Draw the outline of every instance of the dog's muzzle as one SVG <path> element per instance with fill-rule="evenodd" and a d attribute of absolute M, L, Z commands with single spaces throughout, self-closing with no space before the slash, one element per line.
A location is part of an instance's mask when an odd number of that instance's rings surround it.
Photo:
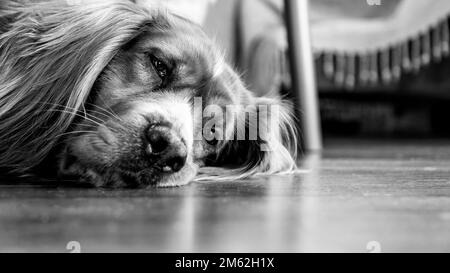
<path fill-rule="evenodd" d="M 145 140 L 144 142 L 146 155 L 150 157 L 162 171 L 166 173 L 174 173 L 180 171 L 186 163 L 188 154 L 186 144 L 182 137 L 167 125 L 159 124 L 154 124 L 149 126 L 145 133 Z"/>

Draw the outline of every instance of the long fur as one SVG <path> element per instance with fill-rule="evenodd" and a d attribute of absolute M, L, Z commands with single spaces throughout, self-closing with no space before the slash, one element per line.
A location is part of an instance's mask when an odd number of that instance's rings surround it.
<path fill-rule="evenodd" d="M 228 85 L 238 95 L 234 102 L 238 107 L 233 125 L 234 131 L 230 133 L 237 135 L 247 135 L 246 140 L 238 140 L 228 141 L 219 152 L 214 160 L 216 166 L 232 166 L 229 170 L 211 168 L 205 169 L 197 176 L 196 181 L 212 180 L 217 181 L 233 180 L 246 178 L 257 175 L 291 174 L 299 171 L 297 167 L 298 133 L 291 103 L 283 100 L 277 96 L 261 97 L 256 97 L 243 84 L 238 75 L 231 73 Z M 250 131 L 258 131 L 258 135 L 256 140 L 250 140 L 248 135 Z M 269 128 L 268 135 L 263 138 L 259 133 L 260 126 L 264 129 Z M 259 112 L 259 106 L 267 106 L 268 110 L 267 116 Z M 270 121 L 270 115 L 276 115 L 275 124 L 271 124 L 263 123 Z M 271 113 L 270 107 L 276 105 L 275 113 Z M 235 124 L 242 122 L 246 123 L 243 128 Z M 252 115 L 257 118 L 251 118 Z"/>
<path fill-rule="evenodd" d="M 217 166 L 233 164 L 237 162 L 238 166 L 233 168 L 226 169 L 222 168 L 204 168 L 196 178 L 195 181 L 226 181 L 243 179 L 255 176 L 279 174 L 292 174 L 300 172 L 297 166 L 298 134 L 295 119 L 292 114 L 292 105 L 277 98 L 252 98 L 256 100 L 255 105 L 277 105 L 279 110 L 277 124 L 254 124 L 255 120 L 247 118 L 245 112 L 241 112 L 237 119 L 243 119 L 246 124 L 245 130 L 257 130 L 258 126 L 269 128 L 273 125 L 277 127 L 270 131 L 269 136 L 265 139 L 261 139 L 259 135 L 257 140 L 251 140 L 239 141 L 241 140 L 230 141 L 222 148 L 215 159 Z"/>
<path fill-rule="evenodd" d="M 68 132 L 76 116 L 80 115 L 96 81 L 102 72 L 123 46 L 140 34 L 145 27 L 154 24 L 159 15 L 157 11 L 142 8 L 128 1 L 120 1 L 94 5 L 68 5 L 60 1 L 50 2 L 46 0 L 16 0 L 0 3 L 0 62 L 2 66 L 0 73 L 0 165 L 15 173 L 25 173 L 30 171 L 44 160 L 55 147 L 64 133 Z M 207 179 L 220 180 L 242 178 L 258 174 L 271 174 L 283 172 L 292 172 L 296 170 L 295 156 L 297 147 L 295 127 L 288 106 L 279 101 L 265 98 L 255 98 L 244 86 L 236 86 L 236 92 L 241 96 L 240 105 L 280 105 L 280 122 L 267 141 L 260 139 L 243 143 L 238 141 L 231 141 L 224 146 L 216 159 L 219 164 L 224 163 L 235 155 L 245 154 L 240 165 L 233 171 L 211 176 L 199 176 L 197 180 Z M 256 127 L 249 121 L 247 128 Z M 261 149 L 264 144 L 268 150 Z"/>
<path fill-rule="evenodd" d="M 102 5 L 72 6 L 60 2 L 45 2 L 32 3 L 21 1 L 10 1 L 8 5 L 2 4 L 0 12 L 0 30 L 4 31 L 0 36 L 0 62 L 2 66 L 0 73 L 0 166 L 5 167 L 15 172 L 27 172 L 41 162 L 48 154 L 58 141 L 60 135 L 68 129 L 74 118 L 77 111 L 82 108 L 96 79 L 118 50 L 122 46 L 138 34 L 143 26 L 152 22 L 153 15 L 149 11 L 121 1 Z"/>

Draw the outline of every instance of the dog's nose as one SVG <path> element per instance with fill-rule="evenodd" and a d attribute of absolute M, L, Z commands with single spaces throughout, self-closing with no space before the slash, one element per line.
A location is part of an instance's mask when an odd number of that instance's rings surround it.
<path fill-rule="evenodd" d="M 185 144 L 179 136 L 172 129 L 167 126 L 161 125 L 152 125 L 147 129 L 146 134 L 147 142 L 146 153 L 151 156 L 157 159 L 157 164 L 161 166 L 164 172 L 177 172 L 181 170 L 186 163 L 187 155 L 187 149 Z"/>

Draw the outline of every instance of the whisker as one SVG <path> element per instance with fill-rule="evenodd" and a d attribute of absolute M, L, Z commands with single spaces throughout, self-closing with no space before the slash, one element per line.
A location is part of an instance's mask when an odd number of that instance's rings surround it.
<path fill-rule="evenodd" d="M 107 105 L 108 109 L 105 108 L 95 104 L 89 103 L 88 104 L 93 106 L 100 110 L 104 111 L 109 114 L 110 114 L 114 117 L 118 119 L 120 121 L 124 121 L 108 106 Z M 104 100 L 100 98 L 102 101 Z"/>
<path fill-rule="evenodd" d="M 83 104 L 83 108 L 84 110 L 83 113 L 84 115 L 79 114 L 80 110 L 67 106 L 59 104 L 53 103 L 40 103 L 50 105 L 57 107 L 66 108 L 64 109 L 60 109 L 42 110 L 45 111 L 59 111 L 65 113 L 72 114 L 76 116 L 81 117 L 96 124 L 100 126 L 101 124 L 99 123 L 104 123 L 105 121 L 101 118 L 97 116 L 91 114 L 87 112 Z M 92 109 L 88 111 L 96 113 L 106 118 L 110 118 L 113 117 L 117 119 L 119 121 L 124 122 L 124 120 L 119 116 L 111 110 L 106 109 L 97 105 L 91 103 L 87 103 L 85 104 L 90 105 L 96 108 L 101 111 L 92 110 Z M 73 110 L 75 112 L 70 112 L 65 109 Z M 117 124 L 119 125 L 123 128 L 124 128 L 121 124 Z"/>
<path fill-rule="evenodd" d="M 81 134 L 85 133 L 83 134 L 95 133 L 95 131 L 71 131 L 73 132 L 68 132 L 57 135 L 55 138 L 60 137 L 65 135 L 76 134 Z"/>
<path fill-rule="evenodd" d="M 73 113 L 68 111 L 55 109 L 53 110 L 49 109 L 51 110 L 42 110 L 45 112 L 60 112 L 69 114 L 83 118 L 93 123 L 99 125 L 97 126 L 102 126 L 103 124 L 99 122 L 103 122 L 103 120 L 96 118 L 100 121 L 96 121 L 92 119 L 77 113 Z"/>
<path fill-rule="evenodd" d="M 91 128 L 96 130 L 98 129 L 98 125 L 88 124 L 84 124 L 78 123 L 80 124 L 73 124 L 73 128 L 77 128 L 81 127 L 86 128 Z M 107 127 L 106 125 L 103 126 Z M 108 128 L 109 130 L 109 127 Z"/>
<path fill-rule="evenodd" d="M 70 107 L 58 104 L 48 103 L 41 103 L 44 104 L 52 105 L 52 106 L 64 108 L 65 109 L 52 109 L 42 110 L 43 112 L 48 111 L 59 111 L 65 113 L 77 115 L 80 117 L 84 117 L 84 118 L 88 119 L 87 117 L 98 119 L 98 121 L 102 122 L 104 121 L 100 118 L 90 114 L 86 112 L 84 105 L 83 106 L 84 112 L 84 116 L 77 113 L 81 111 L 80 110 Z M 108 117 L 108 118 L 110 117 L 105 114 L 101 113 L 102 114 L 106 117 Z M 74 111 L 72 112 L 68 111 L 67 109 Z"/>

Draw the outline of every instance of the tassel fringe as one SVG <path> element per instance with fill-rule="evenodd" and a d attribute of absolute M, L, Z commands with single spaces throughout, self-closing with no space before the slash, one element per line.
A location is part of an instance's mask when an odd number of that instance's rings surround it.
<path fill-rule="evenodd" d="M 434 63 L 438 63 L 450 55 L 450 18 L 446 18 L 430 28 L 428 31 L 420 33 L 415 37 L 373 52 L 366 52 L 362 54 L 356 54 L 348 52 L 316 52 L 316 59 L 318 59 L 323 71 L 324 76 L 332 81 L 338 86 L 351 90 L 359 86 L 369 86 L 383 84 L 390 84 L 398 82 L 404 74 L 413 73 L 417 73 L 422 69 Z"/>

